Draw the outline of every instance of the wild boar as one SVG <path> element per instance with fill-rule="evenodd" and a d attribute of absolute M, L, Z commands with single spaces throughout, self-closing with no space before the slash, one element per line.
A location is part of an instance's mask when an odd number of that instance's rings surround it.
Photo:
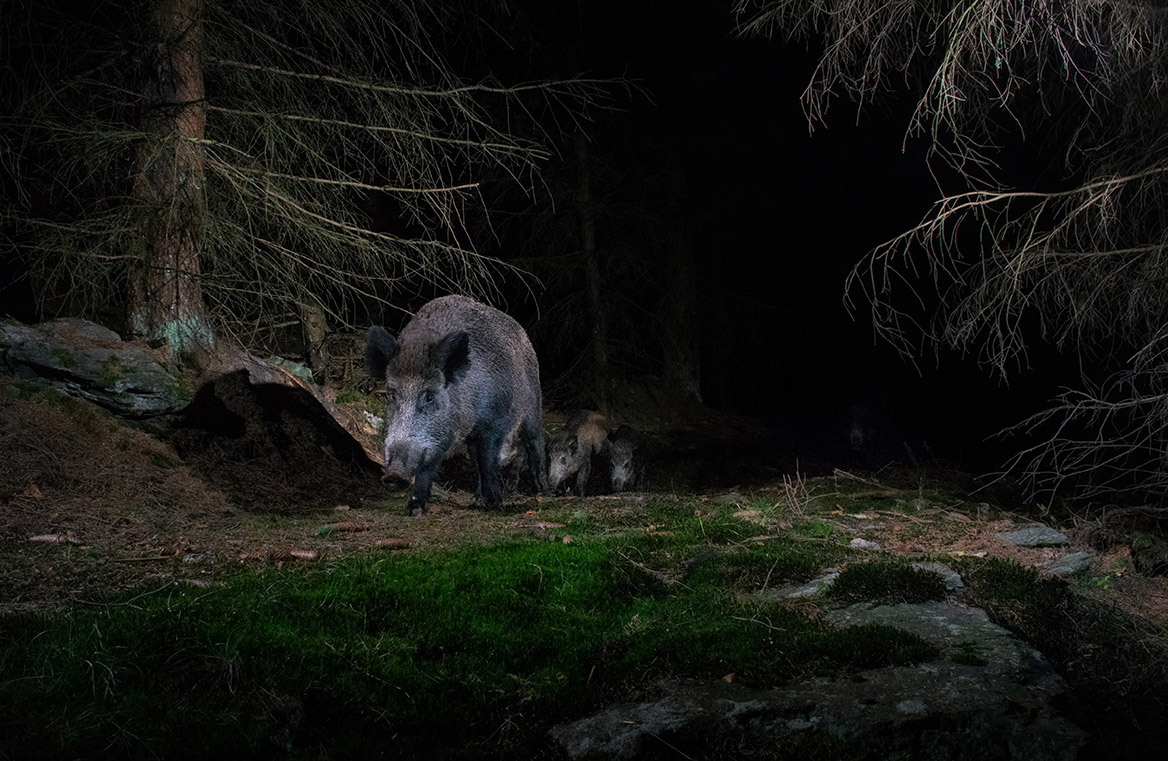
<path fill-rule="evenodd" d="M 895 456 L 888 445 L 897 443 L 896 437 L 889 437 L 892 419 L 887 398 L 880 389 L 864 389 L 853 398 L 848 407 L 847 428 L 847 441 L 854 455 L 863 460 L 874 458 L 879 459 L 885 455 Z"/>
<path fill-rule="evenodd" d="M 629 425 L 622 425 L 608 435 L 609 445 L 609 458 L 611 466 L 611 484 L 613 492 L 620 492 L 638 487 L 640 481 L 641 471 L 640 464 L 636 456 L 637 437 L 635 432 Z"/>
<path fill-rule="evenodd" d="M 592 456 L 608 454 L 608 425 L 604 416 L 596 412 L 582 410 L 574 415 L 563 432 L 554 439 L 551 446 L 548 485 L 553 492 L 574 475 L 576 480 L 576 494 L 584 497 L 591 472 Z"/>
<path fill-rule="evenodd" d="M 501 460 L 509 457 L 504 445 L 519 440 L 539 491 L 547 492 L 545 447 L 538 361 L 525 331 L 513 318 L 496 309 L 462 296 L 445 296 L 424 304 L 396 338 L 381 326 L 372 326 L 366 339 L 365 360 L 368 373 L 385 380 L 387 387 L 387 428 L 385 446 L 385 471 L 413 483 L 406 513 L 418 517 L 426 512 L 436 468 L 461 444 L 465 444 L 478 473 L 477 505 L 496 508 L 502 501 Z"/>

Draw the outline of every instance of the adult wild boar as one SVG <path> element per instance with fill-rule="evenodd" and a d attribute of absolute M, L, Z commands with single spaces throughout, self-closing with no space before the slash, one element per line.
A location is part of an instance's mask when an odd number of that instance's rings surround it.
<path fill-rule="evenodd" d="M 437 467 L 463 442 L 478 470 L 477 503 L 492 509 L 502 502 L 501 458 L 505 444 L 519 438 L 539 491 L 547 491 L 540 380 L 537 358 L 523 327 L 505 313 L 464 296 L 446 296 L 424 304 L 396 338 L 379 325 L 369 329 L 364 356 L 368 372 L 387 383 L 387 429 L 385 447 L 386 472 L 412 482 L 407 515 L 425 514 Z"/>
<path fill-rule="evenodd" d="M 581 410 L 575 414 L 566 427 L 553 441 L 551 445 L 548 485 L 553 492 L 574 475 L 576 479 L 576 494 L 584 497 L 590 476 L 593 455 L 608 454 L 608 425 L 604 416 L 596 412 Z"/>

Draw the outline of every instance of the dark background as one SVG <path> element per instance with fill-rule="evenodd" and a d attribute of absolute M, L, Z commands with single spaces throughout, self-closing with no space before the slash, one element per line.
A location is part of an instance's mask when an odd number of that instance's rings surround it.
<path fill-rule="evenodd" d="M 1028 370 L 1011 373 L 1008 386 L 971 358 L 930 350 L 912 365 L 874 337 L 867 304 L 857 292 L 855 315 L 844 307 L 844 277 L 870 250 L 918 222 L 941 193 L 926 161 L 927 142 L 904 137 L 917 92 L 907 83 L 858 112 L 855 104 L 837 98 L 826 122 L 811 131 L 800 99 L 818 58 L 817 42 L 747 39 L 735 35 L 730 0 L 574 0 L 552 3 L 518 0 L 507 13 L 485 18 L 494 31 L 454 34 L 442 41 L 454 69 L 467 79 L 493 77 L 506 84 L 579 75 L 628 80 L 632 88 L 612 84 L 612 109 L 594 108 L 581 124 L 594 165 L 595 196 L 612 211 L 598 219 L 599 247 L 611 266 L 608 276 L 614 300 L 613 336 L 628 332 L 640 353 L 614 351 L 614 372 L 638 378 L 660 372 L 662 350 L 652 331 L 632 335 L 638 325 L 666 319 L 661 283 L 676 263 L 675 239 L 687 239 L 695 257 L 702 400 L 712 409 L 762 420 L 788 441 L 828 457 L 853 453 L 847 434 L 857 411 L 878 447 L 870 461 L 902 457 L 904 441 L 920 452 L 975 469 L 994 468 L 1014 444 L 986 438 L 1038 409 L 1076 369 L 1036 341 Z M 564 272 L 565 283 L 555 284 L 558 258 L 579 243 L 554 230 L 572 211 L 554 196 L 573 183 L 572 122 L 562 116 L 547 136 L 556 152 L 544 168 L 548 193 L 533 201 L 486 177 L 483 194 L 492 216 L 474 234 L 476 249 L 535 271 L 540 285 L 505 283 L 497 301 L 530 327 L 547 381 L 565 377 L 585 347 L 555 320 L 555 304 L 573 311 L 566 295 L 578 286 L 579 274 Z M 1023 184 L 1044 175 L 1043 164 L 1022 144 L 1012 146 L 1007 170 Z M 0 310 L 29 321 L 35 315 L 26 283 L 0 290 Z M 940 165 L 932 167 L 949 192 L 960 189 Z M 3 280 L 9 284 L 20 271 L 7 261 Z M 414 309 L 432 294 L 418 294 L 405 307 Z"/>
<path fill-rule="evenodd" d="M 586 130 L 597 155 L 616 154 L 628 143 L 665 145 L 680 166 L 697 269 L 703 400 L 716 409 L 766 419 L 778 432 L 828 456 L 849 454 L 848 430 L 857 411 L 881 443 L 872 458 L 904 458 L 903 441 L 946 460 L 982 470 L 1000 465 L 1013 443 L 986 438 L 1041 407 L 1074 368 L 1037 340 L 1029 357 L 1030 368 L 1011 373 L 1008 385 L 971 358 L 929 348 L 914 366 L 874 336 L 866 300 L 857 292 L 854 315 L 844 305 L 844 277 L 871 249 L 917 223 L 940 195 L 939 179 L 950 192 L 961 189 L 942 165 L 926 163 L 927 141 L 904 135 L 918 91 L 907 84 L 858 112 L 855 104 L 837 98 L 826 122 L 811 130 L 800 99 L 818 58 L 818 42 L 748 39 L 736 35 L 728 2 L 578 2 L 526 7 L 540 74 L 628 77 L 645 90 L 619 101 L 620 113 L 600 113 Z M 1013 144 L 1006 173 L 1020 182 L 1034 181 L 1043 167 L 1025 144 Z M 521 79 L 535 76 L 503 65 L 490 73 Z M 622 153 L 628 167 L 648 151 Z M 542 362 L 548 352 L 536 332 Z M 659 196 L 676 190 L 661 186 Z"/>

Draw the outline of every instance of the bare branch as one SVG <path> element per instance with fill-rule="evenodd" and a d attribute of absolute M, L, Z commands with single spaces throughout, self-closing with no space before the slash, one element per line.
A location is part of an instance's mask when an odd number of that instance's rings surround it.
<path fill-rule="evenodd" d="M 1028 366 L 1027 352 L 1035 341 L 1046 341 L 1109 369 L 1111 380 L 1095 384 L 1085 373 L 1082 391 L 1065 391 L 1046 409 L 1010 431 L 1041 440 L 1024 448 L 1011 465 L 1026 472 L 1034 489 L 1058 489 L 1084 496 L 1133 487 L 1168 496 L 1166 377 L 1168 316 L 1168 133 L 1168 10 L 1161 3 L 1111 0 L 1084 2 L 861 0 L 738 0 L 742 33 L 824 38 L 825 48 L 802 99 L 811 124 L 825 120 L 833 95 L 849 96 L 860 109 L 901 79 L 915 89 L 916 105 L 904 134 L 928 139 L 930 155 L 954 168 L 966 187 L 941 198 L 917 225 L 876 248 L 848 275 L 846 301 L 853 311 L 861 298 L 868 302 L 876 331 L 910 359 L 944 348 L 973 354 L 1001 377 Z M 1030 131 L 1061 148 L 1061 162 L 1049 165 L 1063 184 L 1048 191 L 1008 188 L 998 160 L 1000 143 L 1027 137 Z"/>
<path fill-rule="evenodd" d="M 18 0 L 0 7 L 0 67 L 26 73 L 14 88 L 0 92 L 0 133 L 18 138 L 0 145 L 0 163 L 26 197 L 0 214 L 20 231 L 22 250 L 43 293 L 69 293 L 69 302 L 44 307 L 89 315 L 115 305 L 131 268 L 142 259 L 136 231 L 141 203 L 132 200 L 126 161 L 145 141 L 159 141 L 158 150 L 197 145 L 205 161 L 199 285 L 221 328 L 242 336 L 262 316 L 295 313 L 297 304 L 320 304 L 337 323 L 368 319 L 364 311 L 425 287 L 490 296 L 504 278 L 526 278 L 518 269 L 477 253 L 464 222 L 485 174 L 512 179 L 529 194 L 535 190 L 539 165 L 551 156 L 536 134 L 522 137 L 504 130 L 504 108 L 529 114 L 533 129 L 548 112 L 582 120 L 590 107 L 607 107 L 613 83 L 584 78 L 507 85 L 459 80 L 435 43 L 451 16 L 437 5 L 406 0 L 351 0 L 341 13 L 321 13 L 307 6 L 267 7 L 206 0 L 203 19 L 206 134 L 174 145 L 140 128 L 143 99 L 138 62 L 154 43 L 135 6 L 100 0 L 102 11 L 71 17 L 67 8 Z"/>

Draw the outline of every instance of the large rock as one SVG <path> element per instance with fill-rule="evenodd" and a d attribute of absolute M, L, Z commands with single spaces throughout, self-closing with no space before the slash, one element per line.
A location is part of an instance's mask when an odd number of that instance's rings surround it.
<path fill-rule="evenodd" d="M 325 430 L 325 435 L 338 458 L 346 459 L 353 439 L 362 449 L 360 460 L 380 464 L 382 444 L 375 425 L 362 412 L 338 405 L 332 392 L 305 380 L 294 364 L 275 358 L 269 361 L 256 358 L 243 349 L 225 344 L 203 357 L 196 382 L 189 388 L 180 378 L 163 367 L 146 347 L 122 340 L 116 332 L 79 318 L 61 318 L 30 326 L 9 320 L 0 321 L 0 369 L 24 379 L 34 380 L 87 399 L 121 416 L 141 419 L 181 412 L 190 419 L 190 402 L 214 393 L 216 384 L 238 387 L 239 373 L 270 406 L 286 404 Z M 304 412 L 315 404 L 322 409 Z M 269 417 L 279 413 L 269 409 Z"/>
<path fill-rule="evenodd" d="M 552 735 L 573 759 L 635 759 L 674 748 L 694 757 L 705 757 L 731 747 L 749 754 L 758 750 L 830 748 L 835 758 L 868 757 L 875 746 L 885 755 L 896 758 L 1061 761 L 1075 759 L 1087 736 L 1053 707 L 1068 688 L 1038 652 L 988 620 L 985 612 L 938 601 L 916 605 L 872 606 L 862 603 L 828 615 L 839 625 L 884 624 L 911 631 L 939 647 L 943 657 L 918 666 L 876 669 L 843 678 L 816 678 L 773 689 L 759 689 L 724 683 L 662 682 L 660 696 L 652 701 L 614 706 L 595 715 L 553 728 Z"/>
<path fill-rule="evenodd" d="M 184 407 L 190 395 L 178 378 L 159 364 L 147 349 L 121 340 L 117 333 L 94 323 L 75 318 L 61 318 L 30 326 L 9 320 L 0 321 L 0 366 L 20 378 L 35 379 L 73 395 L 83 397 L 122 416 L 144 418 L 174 412 Z"/>

